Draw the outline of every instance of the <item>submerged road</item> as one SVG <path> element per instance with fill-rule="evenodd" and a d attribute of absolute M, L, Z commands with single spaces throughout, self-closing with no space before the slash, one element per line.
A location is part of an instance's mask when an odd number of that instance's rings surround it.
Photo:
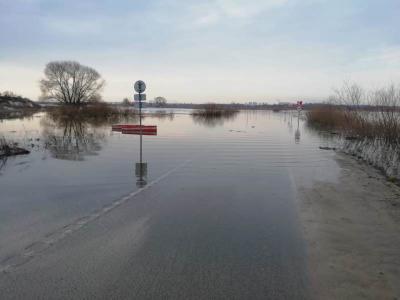
<path fill-rule="evenodd" d="M 140 156 L 138 137 L 115 135 L 105 131 L 108 141 L 101 152 L 81 161 L 67 161 L 49 157 L 43 161 L 43 152 L 34 152 L 28 157 L 15 159 L 0 176 L 0 299 L 372 299 L 400 299 L 399 280 L 399 209 L 400 190 L 371 167 L 352 158 L 331 151 L 321 150 L 319 146 L 330 146 L 331 136 L 324 138 L 305 127 L 289 113 L 279 114 L 264 112 L 242 112 L 236 118 L 225 122 L 193 119 L 188 115 L 177 115 L 172 119 L 160 120 L 159 135 L 145 138 L 142 155 L 148 163 L 148 185 L 137 190 L 134 166 Z M 34 128 L 34 119 L 23 121 L 23 128 Z M 14 130 L 16 125 L 9 127 L 2 125 L 2 129 Z"/>
<path fill-rule="evenodd" d="M 116 199 L 115 206 L 89 217 L 76 228 L 67 227 L 43 247 L 39 243 L 12 264 L 0 272 L 0 289 L 1 299 L 227 299 L 309 299 L 304 245 L 297 213 L 295 194 L 288 168 L 274 168 L 268 172 L 254 164 L 249 165 L 245 160 L 231 160 L 222 154 L 211 159 L 197 159 L 177 168 L 147 188 L 121 200 Z"/>

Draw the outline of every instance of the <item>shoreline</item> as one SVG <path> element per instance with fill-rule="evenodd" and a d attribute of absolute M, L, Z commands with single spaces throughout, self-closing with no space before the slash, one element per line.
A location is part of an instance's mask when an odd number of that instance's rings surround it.
<path fill-rule="evenodd" d="M 398 233 L 400 229 L 400 188 L 394 184 L 387 181 L 386 177 L 377 170 L 368 165 L 359 162 L 346 154 L 337 153 L 336 160 L 341 169 L 338 183 L 317 182 L 311 187 L 298 187 L 300 218 L 302 222 L 304 237 L 308 246 L 308 253 L 311 287 L 314 291 L 317 299 L 398 299 L 400 295 L 400 288 L 397 284 L 400 280 L 400 256 L 398 252 L 400 245 L 400 237 Z"/>

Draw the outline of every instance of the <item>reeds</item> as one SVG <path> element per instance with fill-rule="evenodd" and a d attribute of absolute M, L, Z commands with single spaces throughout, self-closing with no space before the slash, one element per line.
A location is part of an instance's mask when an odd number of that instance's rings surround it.
<path fill-rule="evenodd" d="M 400 89 L 392 86 L 366 93 L 359 87 L 355 85 L 345 85 L 343 88 L 337 91 L 335 96 L 331 97 L 330 104 L 319 106 L 307 112 L 307 120 L 310 125 L 316 126 L 332 130 L 336 130 L 346 135 L 361 139 L 378 139 L 389 145 L 400 145 Z"/>
<path fill-rule="evenodd" d="M 340 109 L 332 105 L 325 105 L 314 108 L 306 113 L 307 121 L 312 125 L 334 130 L 341 128 L 345 122 L 346 118 L 344 112 Z"/>

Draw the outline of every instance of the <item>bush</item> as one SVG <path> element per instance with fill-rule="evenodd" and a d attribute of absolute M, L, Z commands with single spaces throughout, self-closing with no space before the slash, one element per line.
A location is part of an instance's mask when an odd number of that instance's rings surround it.
<path fill-rule="evenodd" d="M 122 118 L 137 117 L 137 111 L 132 109 L 126 108 L 118 108 L 106 103 L 102 102 L 98 102 L 93 104 L 81 106 L 77 106 L 65 105 L 51 109 L 49 111 L 49 116 L 55 121 L 59 122 L 77 119 L 83 121 L 94 124 L 99 124 L 114 122 L 118 122 Z"/>
<path fill-rule="evenodd" d="M 196 110 L 192 113 L 194 116 L 213 117 L 227 117 L 235 115 L 238 111 L 239 110 L 237 110 L 225 105 L 220 105 L 212 103 L 208 103 L 210 104 L 206 104 L 201 108 L 197 110 Z"/>

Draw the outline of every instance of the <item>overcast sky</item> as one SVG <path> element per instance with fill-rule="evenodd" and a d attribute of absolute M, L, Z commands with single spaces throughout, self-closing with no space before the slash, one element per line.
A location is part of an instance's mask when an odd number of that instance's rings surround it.
<path fill-rule="evenodd" d="M 53 60 L 74 60 L 97 69 L 107 82 L 103 95 L 105 100 L 114 101 L 133 96 L 133 82 L 142 78 L 148 85 L 147 97 L 164 96 L 170 101 L 189 102 L 215 101 L 226 102 L 237 101 L 314 100 L 325 99 L 331 92 L 333 87 L 341 85 L 344 80 L 357 82 L 367 87 L 379 86 L 388 83 L 400 83 L 400 0 L 394 0 L 156 0 L 102 0 L 59 1 L 55 0 L 0 0 L 0 90 L 10 90 L 36 100 L 40 93 L 38 85 L 46 63 Z"/>

